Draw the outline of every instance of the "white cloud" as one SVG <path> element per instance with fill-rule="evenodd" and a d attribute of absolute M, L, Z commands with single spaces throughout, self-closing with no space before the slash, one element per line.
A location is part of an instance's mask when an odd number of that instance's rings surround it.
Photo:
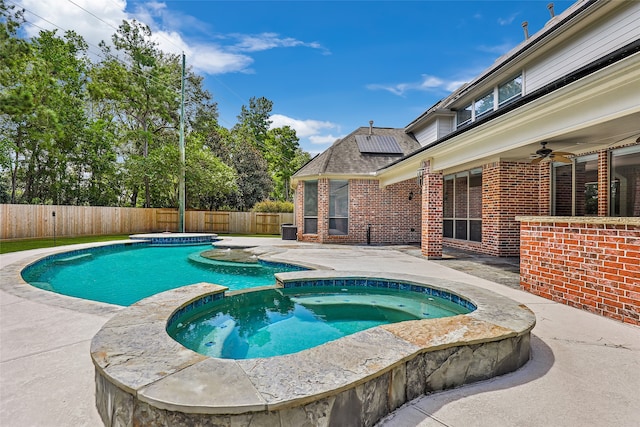
<path fill-rule="evenodd" d="M 498 18 L 497 23 L 501 26 L 503 26 L 510 25 L 520 13 L 521 12 L 517 12 L 505 18 Z"/>
<path fill-rule="evenodd" d="M 332 144 L 336 141 L 343 138 L 344 136 L 345 135 L 339 136 L 335 136 L 332 134 L 327 134 L 329 135 L 317 136 L 312 136 L 308 139 L 310 140 L 312 144 L 319 144 L 317 145 L 326 144 Z"/>
<path fill-rule="evenodd" d="M 83 36 L 88 43 L 92 45 L 89 49 L 96 50 L 99 43 L 103 41 L 110 43 L 111 37 L 115 30 L 128 16 L 124 10 L 126 5 L 125 0 L 103 0 L 99 1 L 87 0 L 74 0 L 74 4 L 68 1 L 50 0 L 17 0 L 21 7 L 25 9 L 25 18 L 28 22 L 25 26 L 28 36 L 36 36 L 42 27 L 50 30 L 57 29 L 60 36 L 67 30 L 72 30 Z"/>
<path fill-rule="evenodd" d="M 126 0 L 75 0 L 71 1 L 51 0 L 15 0 L 26 10 L 25 17 L 28 21 L 25 26 L 28 36 L 36 36 L 41 28 L 52 29 L 59 27 L 59 35 L 68 30 L 73 30 L 84 37 L 89 45 L 89 50 L 92 55 L 100 55 L 98 46 L 101 41 L 111 44 L 111 38 L 123 20 L 135 19 L 149 26 L 152 30 L 154 40 L 163 51 L 179 54 L 184 51 L 188 62 L 197 72 L 209 75 L 236 72 L 252 73 L 250 67 L 255 61 L 248 53 L 278 48 L 302 47 L 328 51 L 316 42 L 306 42 L 272 33 L 253 35 L 234 34 L 230 35 L 212 35 L 208 24 L 192 16 L 185 15 L 169 8 L 165 2 L 157 1 L 135 4 L 134 10 L 130 12 L 126 11 Z M 206 43 L 185 39 L 181 32 L 184 27 L 205 35 Z"/>
<path fill-rule="evenodd" d="M 476 49 L 482 52 L 490 53 L 495 54 L 502 55 L 507 52 L 513 48 L 513 45 L 510 43 L 503 43 L 503 44 L 491 46 L 485 45 L 479 45 Z"/>
<path fill-rule="evenodd" d="M 450 81 L 445 87 L 445 89 L 449 92 L 453 92 L 459 88 L 463 85 L 469 82 L 472 79 L 470 79 L 466 80 Z"/>
<path fill-rule="evenodd" d="M 323 133 L 331 130 L 340 131 L 338 124 L 326 121 L 310 120 L 311 119 L 303 120 L 296 119 L 280 114 L 275 114 L 269 117 L 272 122 L 271 128 L 275 128 L 284 126 L 288 126 L 295 130 L 297 136 L 313 145 L 329 145 L 344 136 L 335 136 L 331 133 Z M 312 154 L 317 154 L 319 151 L 306 149 Z M 301 141 L 303 146 L 309 146 Z"/>
<path fill-rule="evenodd" d="M 250 72 L 249 66 L 254 62 L 253 58 L 243 54 L 226 51 L 223 47 L 215 44 L 193 43 L 187 43 L 180 34 L 174 31 L 170 32 L 161 31 L 153 32 L 153 39 L 163 51 L 178 54 L 185 53 L 187 64 L 193 67 L 196 72 L 210 74 L 221 74 L 233 72 Z"/>
<path fill-rule="evenodd" d="M 288 126 L 295 130 L 298 137 L 303 138 L 311 137 L 320 133 L 324 129 L 334 129 L 338 128 L 338 125 L 327 121 L 307 120 L 302 120 L 296 119 L 280 114 L 274 114 L 270 116 L 270 120 L 272 121 L 271 128 L 276 128 L 284 126 Z"/>
<path fill-rule="evenodd" d="M 260 33 L 262 34 L 249 35 L 237 34 L 231 35 L 240 41 L 233 46 L 234 51 L 235 50 L 246 52 L 254 52 L 267 50 L 282 47 L 307 47 L 317 49 L 325 50 L 319 43 L 315 42 L 308 43 L 289 37 L 280 37 L 280 35 L 276 33 Z"/>
<path fill-rule="evenodd" d="M 372 90 L 385 90 L 399 96 L 404 96 L 408 91 L 451 91 L 450 87 L 454 84 L 457 88 L 460 84 L 460 81 L 445 80 L 435 76 L 427 75 L 422 75 L 422 80 L 417 82 L 399 83 L 394 85 L 374 84 L 367 85 L 367 89 Z"/>

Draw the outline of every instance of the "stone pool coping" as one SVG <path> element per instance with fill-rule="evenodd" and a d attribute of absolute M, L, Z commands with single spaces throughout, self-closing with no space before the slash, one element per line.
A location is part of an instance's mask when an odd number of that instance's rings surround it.
<path fill-rule="evenodd" d="M 298 417 L 319 417 L 330 411 L 332 420 L 339 419 L 341 406 L 353 413 L 353 404 L 363 393 L 384 400 L 384 404 L 359 404 L 373 414 L 364 414 L 367 426 L 407 401 L 425 393 L 457 386 L 513 371 L 529 360 L 529 334 L 535 323 L 535 316 L 527 307 L 510 299 L 479 288 L 453 281 L 403 274 L 352 272 L 326 270 L 282 273 L 276 275 L 280 287 L 294 281 L 335 278 L 373 278 L 408 282 L 458 294 L 477 306 L 476 310 L 468 314 L 445 318 L 410 321 L 376 327 L 294 354 L 261 359 L 230 360 L 207 357 L 187 349 L 172 339 L 166 332 L 167 320 L 180 308 L 206 295 L 224 292 L 226 287 L 205 283 L 195 284 L 154 295 L 119 312 L 105 324 L 92 341 L 91 354 L 96 371 L 96 403 L 104 422 L 132 425 L 134 419 L 139 421 L 179 415 L 181 420 L 202 421 L 203 417 L 228 418 L 257 417 L 270 422 L 286 419 L 290 422 Z M 413 368 L 431 363 L 424 358 L 436 359 L 448 367 L 443 371 L 439 365 L 433 368 L 439 379 L 421 375 Z"/>

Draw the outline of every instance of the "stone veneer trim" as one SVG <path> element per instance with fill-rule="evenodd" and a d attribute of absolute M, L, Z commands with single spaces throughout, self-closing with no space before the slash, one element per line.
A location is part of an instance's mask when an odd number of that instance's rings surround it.
<path fill-rule="evenodd" d="M 170 338 L 166 332 L 167 321 L 178 310 L 203 296 L 225 292 L 223 287 L 204 283 L 180 288 L 155 295 L 123 310 L 105 324 L 92 341 L 91 354 L 96 370 L 96 401 L 100 415 L 107 425 L 159 424 L 178 421 L 189 424 L 201 422 L 240 422 L 260 419 L 267 423 L 290 422 L 293 426 L 298 420 L 323 418 L 327 424 L 337 423 L 346 416 L 355 417 L 361 425 L 369 426 L 405 402 L 422 394 L 453 387 L 513 371 L 529 360 L 529 335 L 536 318 L 529 309 L 507 298 L 461 283 L 401 274 L 386 275 L 358 272 L 304 271 L 277 274 L 281 286 L 307 280 L 319 281 L 344 277 L 378 279 L 422 285 L 460 295 L 478 307 L 473 313 L 445 318 L 404 322 L 369 329 L 295 354 L 263 359 L 231 360 L 210 358 L 188 350 Z M 436 368 L 446 363 L 448 373 Z"/>

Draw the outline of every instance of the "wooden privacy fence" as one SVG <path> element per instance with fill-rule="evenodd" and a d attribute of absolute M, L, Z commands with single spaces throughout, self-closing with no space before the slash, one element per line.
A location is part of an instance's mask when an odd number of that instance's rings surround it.
<path fill-rule="evenodd" d="M 178 211 L 174 209 L 141 208 L 73 206 L 0 204 L 0 239 L 41 238 L 56 236 L 69 236 L 142 233 L 153 232 L 178 231 Z M 293 223 L 294 213 L 221 212 L 201 211 L 186 211 L 185 216 L 185 232 L 204 232 L 275 235 L 281 233 L 280 224 Z"/>

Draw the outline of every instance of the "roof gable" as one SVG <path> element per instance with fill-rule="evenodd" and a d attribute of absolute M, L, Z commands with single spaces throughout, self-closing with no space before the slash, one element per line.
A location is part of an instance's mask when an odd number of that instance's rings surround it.
<path fill-rule="evenodd" d="M 337 141 L 325 151 L 314 158 L 294 174 L 293 178 L 299 178 L 307 176 L 330 175 L 369 175 L 380 169 L 417 150 L 421 147 L 412 135 L 405 133 L 403 129 L 371 127 L 361 127 L 345 137 Z"/>

